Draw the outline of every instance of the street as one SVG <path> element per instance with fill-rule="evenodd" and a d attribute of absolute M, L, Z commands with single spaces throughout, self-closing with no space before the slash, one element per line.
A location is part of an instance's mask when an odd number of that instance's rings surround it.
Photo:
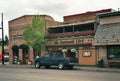
<path fill-rule="evenodd" d="M 120 76 L 119 78 L 120 73 L 112 72 L 105 72 L 89 71 L 83 71 L 75 69 L 71 70 L 59 70 L 56 68 L 47 69 L 43 68 L 39 69 L 35 69 L 34 67 L 22 68 L 16 67 L 18 68 L 14 67 L 0 67 L 0 81 L 120 81 Z"/>

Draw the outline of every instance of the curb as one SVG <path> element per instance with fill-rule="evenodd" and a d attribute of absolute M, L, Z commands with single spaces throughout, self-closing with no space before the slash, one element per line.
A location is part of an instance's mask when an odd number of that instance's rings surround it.
<path fill-rule="evenodd" d="M 93 71 L 106 72 L 119 72 L 120 74 L 120 68 L 103 68 L 93 67 L 85 66 L 87 67 L 79 66 L 74 66 L 74 70 L 75 69 L 83 71 Z M 34 68 L 34 65 L 24 65 L 10 64 L 3 64 L 5 65 L 0 64 L 0 69 L 1 67 L 8 68 Z"/>
<path fill-rule="evenodd" d="M 24 65 L 12 64 L 3 64 L 5 65 L 0 64 L 0 67 L 9 68 L 32 68 L 34 66 L 32 65 Z"/>
<path fill-rule="evenodd" d="M 120 74 L 120 68 L 105 68 L 93 67 L 84 67 L 76 66 L 73 68 L 85 71 L 93 71 L 106 72 L 119 72 Z"/>

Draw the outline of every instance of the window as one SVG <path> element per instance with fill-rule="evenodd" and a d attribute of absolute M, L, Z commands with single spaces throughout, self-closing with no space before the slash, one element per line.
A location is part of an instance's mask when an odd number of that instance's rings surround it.
<path fill-rule="evenodd" d="M 63 57 L 63 54 L 58 52 L 56 54 L 55 52 L 55 57 Z"/>
<path fill-rule="evenodd" d="M 120 59 L 120 45 L 115 45 L 113 46 L 108 46 L 107 49 L 107 59 L 115 60 Z"/>
<path fill-rule="evenodd" d="M 44 57 L 49 57 L 50 55 L 49 54 L 45 54 Z"/>

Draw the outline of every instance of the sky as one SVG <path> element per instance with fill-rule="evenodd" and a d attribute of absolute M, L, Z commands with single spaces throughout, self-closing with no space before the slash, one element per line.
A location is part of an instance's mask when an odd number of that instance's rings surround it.
<path fill-rule="evenodd" d="M 0 0 L 0 13 L 3 13 L 3 19 L 4 25 L 3 27 L 4 31 L 4 35 L 8 35 L 9 37 L 8 31 L 9 33 L 8 29 L 9 29 L 8 25 L 8 21 L 9 21 L 18 17 L 25 15 L 26 15 L 43 14 L 52 16 L 53 17 L 55 21 L 63 21 L 63 16 L 76 14 L 83 13 L 90 11 L 94 11 L 99 10 L 111 8 L 115 10 L 119 10 L 117 9 L 120 8 L 120 0 Z M 1 29 L 0 30 L 0 39 L 1 37 L 1 32 L 2 34 Z M 1 22 L 1 14 L 0 16 L 0 22 Z M 0 23 L 0 29 L 1 28 L 1 24 Z"/>

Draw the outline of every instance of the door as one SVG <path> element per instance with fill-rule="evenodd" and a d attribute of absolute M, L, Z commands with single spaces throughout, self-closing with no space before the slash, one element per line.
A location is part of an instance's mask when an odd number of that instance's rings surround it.
<path fill-rule="evenodd" d="M 23 64 L 28 64 L 29 58 L 28 49 L 25 50 L 24 48 L 23 53 Z"/>
<path fill-rule="evenodd" d="M 51 59 L 50 61 L 51 58 L 49 54 L 45 54 L 42 58 L 41 63 L 43 65 L 51 65 Z"/>

